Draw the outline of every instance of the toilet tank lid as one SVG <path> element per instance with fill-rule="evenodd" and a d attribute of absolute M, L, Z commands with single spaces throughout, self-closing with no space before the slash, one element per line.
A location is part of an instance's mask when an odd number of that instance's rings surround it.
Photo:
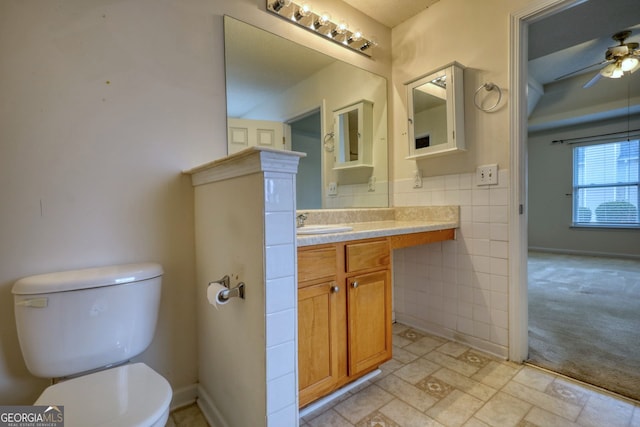
<path fill-rule="evenodd" d="M 157 277 L 163 275 L 163 269 L 159 263 L 143 263 L 127 264 L 58 272 L 30 276 L 17 280 L 12 289 L 12 294 L 21 295 L 42 294 L 77 290 L 132 283 Z"/>

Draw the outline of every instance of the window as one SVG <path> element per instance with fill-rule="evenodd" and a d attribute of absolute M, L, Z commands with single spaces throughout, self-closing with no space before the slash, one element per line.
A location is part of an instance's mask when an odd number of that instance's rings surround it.
<path fill-rule="evenodd" d="M 573 147 L 573 224 L 579 226 L 632 227 L 640 226 L 638 211 L 639 201 L 639 185 L 640 177 L 638 164 L 639 160 L 639 140 L 634 140 Z"/>

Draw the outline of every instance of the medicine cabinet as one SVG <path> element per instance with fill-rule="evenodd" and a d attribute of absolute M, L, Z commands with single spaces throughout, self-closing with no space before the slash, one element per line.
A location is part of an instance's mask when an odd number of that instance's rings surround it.
<path fill-rule="evenodd" d="M 373 102 L 366 100 L 362 100 L 358 102 L 341 108 L 334 111 L 334 134 L 336 150 L 336 160 L 333 169 L 372 168 L 373 106 Z"/>
<path fill-rule="evenodd" d="M 407 159 L 415 159 L 430 156 L 441 155 L 465 150 L 464 131 L 463 65 L 454 62 L 434 72 L 407 83 L 409 152 Z"/>

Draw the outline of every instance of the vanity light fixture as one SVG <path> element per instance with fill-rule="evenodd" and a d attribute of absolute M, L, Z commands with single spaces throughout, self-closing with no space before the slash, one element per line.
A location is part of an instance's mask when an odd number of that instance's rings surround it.
<path fill-rule="evenodd" d="M 330 15 L 326 12 L 318 13 L 314 12 L 307 3 L 290 0 L 266 0 L 267 4 L 267 10 L 285 19 L 319 35 L 327 38 L 343 46 L 363 54 L 367 56 L 371 56 L 371 49 L 378 44 L 373 38 L 366 38 L 360 30 L 351 31 L 345 21 L 333 21 Z"/>

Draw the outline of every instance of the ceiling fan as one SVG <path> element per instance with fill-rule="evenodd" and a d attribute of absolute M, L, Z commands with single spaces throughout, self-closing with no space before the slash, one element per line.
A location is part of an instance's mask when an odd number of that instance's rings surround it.
<path fill-rule="evenodd" d="M 580 72 L 596 66 L 608 64 L 601 68 L 594 77 L 582 87 L 589 88 L 599 81 L 602 77 L 611 78 L 620 78 L 626 73 L 632 73 L 640 68 L 640 44 L 636 42 L 625 43 L 625 40 L 631 35 L 631 31 L 627 30 L 616 33 L 611 38 L 619 43 L 617 46 L 607 48 L 605 55 L 605 60 L 561 76 L 555 80 L 558 80 Z"/>

